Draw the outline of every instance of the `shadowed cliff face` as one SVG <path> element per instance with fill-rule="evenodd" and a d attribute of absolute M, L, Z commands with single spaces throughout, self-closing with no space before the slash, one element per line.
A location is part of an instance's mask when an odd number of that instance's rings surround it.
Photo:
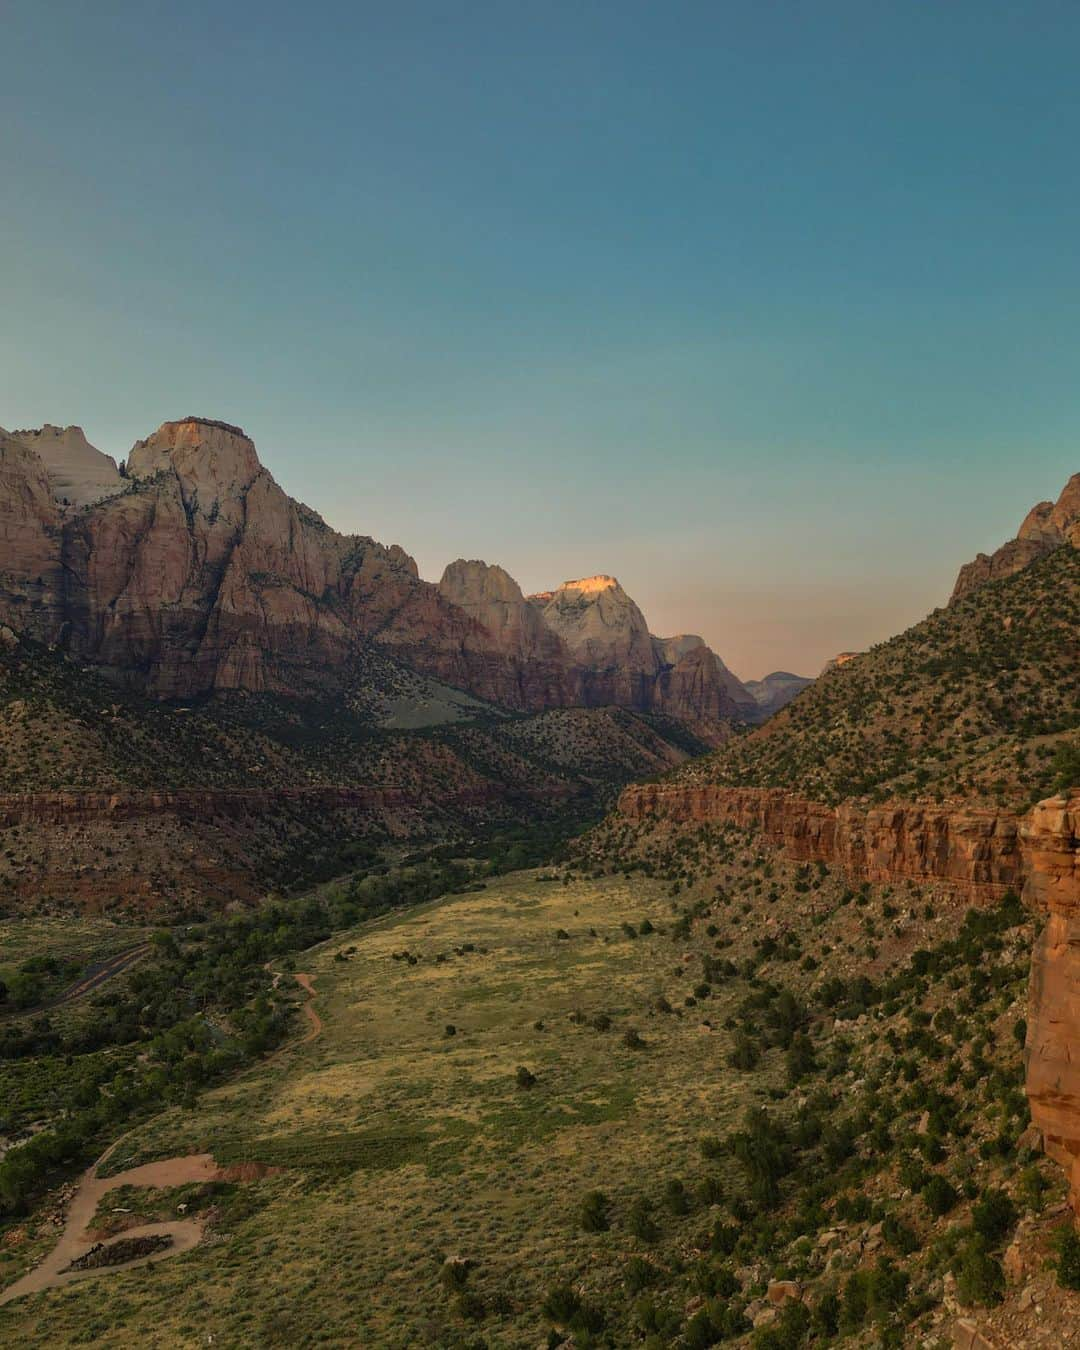
<path fill-rule="evenodd" d="M 599 649 L 567 641 L 503 570 L 480 563 L 453 563 L 439 587 L 422 581 L 404 549 L 334 532 L 316 513 L 286 495 L 259 461 L 253 442 L 237 427 L 196 417 L 166 424 L 132 449 L 124 477 L 73 428 L 0 435 L 0 620 L 101 666 L 115 679 L 167 699 L 231 689 L 305 695 L 341 689 L 357 646 L 370 640 L 410 667 L 504 707 L 525 710 L 610 703 L 702 722 L 737 715 L 737 683 L 710 652 L 706 663 L 696 649 L 667 663 L 658 654 L 638 609 L 614 582 L 619 599 L 602 625 L 608 640 Z"/>
<path fill-rule="evenodd" d="M 656 783 L 628 786 L 620 796 L 618 813 L 631 820 L 662 819 L 676 824 L 723 822 L 754 831 L 799 861 L 821 861 L 840 868 L 854 881 L 891 882 L 910 880 L 942 883 L 972 904 L 986 903 L 1011 890 L 1022 891 L 1026 901 L 1048 916 L 1034 951 L 1030 979 L 1026 1086 L 1034 1123 L 1042 1130 L 1046 1151 L 1069 1173 L 1073 1206 L 1080 1215 L 1080 795 L 1047 799 L 1023 816 L 987 809 L 901 804 L 867 808 L 851 801 L 832 808 L 779 789 L 729 788 L 705 784 Z"/>

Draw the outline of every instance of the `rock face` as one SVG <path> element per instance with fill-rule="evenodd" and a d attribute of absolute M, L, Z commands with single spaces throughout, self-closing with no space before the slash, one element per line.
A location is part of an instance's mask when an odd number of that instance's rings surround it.
<path fill-rule="evenodd" d="M 833 809 L 782 790 L 655 783 L 630 786 L 621 795 L 617 811 L 629 820 L 666 819 L 675 824 L 721 822 L 752 830 L 799 861 L 822 861 L 841 868 L 855 881 L 892 882 L 903 879 L 943 883 L 970 903 L 986 903 L 1013 889 L 1049 916 L 1032 956 L 1026 1048 L 1027 1088 L 1033 1123 L 1042 1133 L 1046 1150 L 1069 1174 L 1073 1207 L 1080 1216 L 1080 833 L 1080 794 L 1041 801 L 1024 818 L 997 811 L 903 804 L 866 808 L 849 801 Z"/>
<path fill-rule="evenodd" d="M 1031 810 L 1023 825 L 1024 846 L 1030 859 L 1028 894 L 1049 916 L 1033 952 L 1027 1044 L 1027 1087 L 1033 1122 L 1043 1132 L 1045 1150 L 1070 1174 L 1072 1203 L 1080 1216 L 1080 796 L 1046 800 Z"/>
<path fill-rule="evenodd" d="M 755 832 L 799 861 L 822 861 L 841 868 L 855 881 L 887 882 L 903 879 L 944 882 L 977 903 L 1001 896 L 1010 888 L 1019 889 L 1025 878 L 1018 819 L 1006 812 L 909 804 L 865 808 L 852 801 L 831 807 L 783 790 L 659 783 L 628 786 L 619 797 L 618 813 L 632 820 L 659 818 L 678 823 L 726 822 Z"/>
<path fill-rule="evenodd" d="M 1020 526 L 1017 537 L 1004 544 L 991 555 L 981 553 L 972 561 L 961 568 L 949 603 L 954 603 L 989 582 L 1015 574 L 1055 549 L 1067 543 L 1080 548 L 1080 474 L 1075 474 L 1069 480 L 1056 502 L 1044 501 L 1033 507 Z"/>
<path fill-rule="evenodd" d="M 48 424 L 38 429 L 11 432 L 13 438 L 38 455 L 45 465 L 52 493 L 60 505 L 81 508 L 123 491 L 125 484 L 114 460 L 88 443 L 81 427 L 71 426 L 63 428 Z"/>
<path fill-rule="evenodd" d="M 786 672 L 772 672 L 759 681 L 753 680 L 745 682 L 745 688 L 751 693 L 763 715 L 770 716 L 785 706 L 813 681 L 810 677 L 802 677 Z"/>
<path fill-rule="evenodd" d="M 313 511 L 287 496 L 261 464 L 252 441 L 237 426 L 190 416 L 164 425 L 133 447 L 123 475 L 74 428 L 0 434 L 0 621 L 100 666 L 114 679 L 163 698 L 186 698 L 229 688 L 299 695 L 343 689 L 359 645 L 370 641 L 419 672 L 510 709 L 616 705 L 704 722 L 737 715 L 753 701 L 700 639 L 653 640 L 638 608 L 610 577 L 568 584 L 541 602 L 526 599 L 506 571 L 478 562 L 454 562 L 438 586 L 420 580 L 415 563 L 401 548 L 335 532 Z"/>

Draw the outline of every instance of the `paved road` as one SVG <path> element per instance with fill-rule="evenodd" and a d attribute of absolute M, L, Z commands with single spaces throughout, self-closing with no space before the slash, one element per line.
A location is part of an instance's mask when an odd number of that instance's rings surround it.
<path fill-rule="evenodd" d="M 6 1009 L 5 1015 L 22 1017 L 34 1015 L 51 1010 L 83 997 L 96 989 L 103 983 L 128 969 L 149 952 L 150 944 L 143 943 L 89 966 L 78 980 L 53 998 L 33 1007 L 22 1009 Z"/>

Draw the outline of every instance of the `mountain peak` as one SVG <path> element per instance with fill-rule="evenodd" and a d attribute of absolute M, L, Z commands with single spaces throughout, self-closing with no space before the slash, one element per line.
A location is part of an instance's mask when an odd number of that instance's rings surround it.
<path fill-rule="evenodd" d="M 148 478 L 161 471 L 173 471 L 180 480 L 186 495 L 196 487 L 210 489 L 215 497 L 246 489 L 262 470 L 253 441 L 237 426 L 213 419 L 190 417 L 182 420 L 165 422 L 150 437 L 136 442 L 128 458 L 127 468 L 130 475 L 137 478 Z"/>
<path fill-rule="evenodd" d="M 11 433 L 12 438 L 39 456 L 46 468 L 53 497 L 58 501 L 78 508 L 86 506 L 123 491 L 124 482 L 114 460 L 91 445 L 79 425 L 61 427 L 47 423 L 40 428 L 19 430 Z"/>

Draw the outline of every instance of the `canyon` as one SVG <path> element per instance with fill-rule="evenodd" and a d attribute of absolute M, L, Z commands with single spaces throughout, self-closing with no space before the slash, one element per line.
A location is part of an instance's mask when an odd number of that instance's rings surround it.
<path fill-rule="evenodd" d="M 1072 1208 L 1080 1215 L 1080 941 L 1080 793 L 1043 800 L 1025 814 L 952 805 L 901 803 L 867 806 L 853 800 L 831 807 L 781 789 L 729 788 L 707 784 L 657 783 L 628 786 L 619 797 L 618 815 L 629 822 L 658 821 L 674 826 L 724 824 L 751 831 L 795 860 L 819 862 L 839 868 L 851 881 L 937 883 L 968 904 L 986 904 L 1014 890 L 1046 919 L 1033 951 L 1026 1046 L 1026 1086 L 1033 1122 L 1041 1133 L 1045 1149 L 1069 1175 Z"/>

